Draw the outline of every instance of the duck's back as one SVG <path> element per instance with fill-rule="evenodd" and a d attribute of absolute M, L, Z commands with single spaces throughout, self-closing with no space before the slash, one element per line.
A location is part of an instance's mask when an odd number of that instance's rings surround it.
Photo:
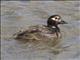
<path fill-rule="evenodd" d="M 35 26 L 31 26 L 26 30 L 19 33 L 17 35 L 15 39 L 26 40 L 54 40 L 52 39 L 57 38 L 55 31 L 55 28 L 54 31 L 50 28 L 44 25 L 37 25 Z"/>

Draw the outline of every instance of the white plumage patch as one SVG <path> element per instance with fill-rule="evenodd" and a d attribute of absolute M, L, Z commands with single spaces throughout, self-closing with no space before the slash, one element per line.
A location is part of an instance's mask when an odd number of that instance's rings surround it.
<path fill-rule="evenodd" d="M 53 17 L 52 20 L 56 21 L 55 17 L 54 19 Z"/>
<path fill-rule="evenodd" d="M 54 26 L 52 26 L 52 28 L 57 28 Z"/>
<path fill-rule="evenodd" d="M 61 19 L 57 20 L 59 19 L 52 18 L 53 21 L 61 22 Z"/>

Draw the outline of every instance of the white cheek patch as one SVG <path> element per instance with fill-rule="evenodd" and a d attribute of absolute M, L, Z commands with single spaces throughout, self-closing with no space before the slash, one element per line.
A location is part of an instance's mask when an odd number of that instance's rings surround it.
<path fill-rule="evenodd" d="M 56 21 L 56 19 L 54 18 L 51 19 L 54 21 Z"/>
<path fill-rule="evenodd" d="M 58 19 L 52 18 L 53 21 L 57 21 L 58 23 Z"/>
<path fill-rule="evenodd" d="M 55 21 L 59 22 L 59 20 L 57 18 Z"/>
<path fill-rule="evenodd" d="M 54 21 L 61 22 L 61 18 L 60 20 L 53 18 L 51 19 Z"/>

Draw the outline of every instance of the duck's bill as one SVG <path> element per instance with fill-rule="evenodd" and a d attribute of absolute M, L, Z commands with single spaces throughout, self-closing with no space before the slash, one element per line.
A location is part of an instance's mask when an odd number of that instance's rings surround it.
<path fill-rule="evenodd" d="M 59 24 L 68 24 L 68 23 L 62 20 Z"/>

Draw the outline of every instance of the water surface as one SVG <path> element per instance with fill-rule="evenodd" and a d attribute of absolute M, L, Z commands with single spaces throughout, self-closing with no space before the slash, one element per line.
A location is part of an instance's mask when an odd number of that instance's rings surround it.
<path fill-rule="evenodd" d="M 60 2 L 52 1 L 3 1 L 1 4 L 1 59 L 4 60 L 79 60 L 80 58 L 80 32 L 79 34 L 80 30 L 80 2 L 78 1 L 58 1 Z M 69 23 L 66 25 L 61 25 L 60 28 L 63 35 L 62 41 L 62 45 L 63 47 L 67 46 L 71 46 L 69 47 L 64 51 L 56 55 L 55 55 L 47 50 L 46 49 L 42 51 L 40 50 L 36 50 L 33 48 L 32 48 L 25 43 L 17 41 L 13 39 L 12 35 L 20 30 L 24 30 L 28 28 L 27 27 L 31 25 L 44 24 L 46 25 L 47 18 L 51 15 L 54 15 L 52 14 L 57 14 L 61 15 L 63 20 L 67 21 Z"/>

